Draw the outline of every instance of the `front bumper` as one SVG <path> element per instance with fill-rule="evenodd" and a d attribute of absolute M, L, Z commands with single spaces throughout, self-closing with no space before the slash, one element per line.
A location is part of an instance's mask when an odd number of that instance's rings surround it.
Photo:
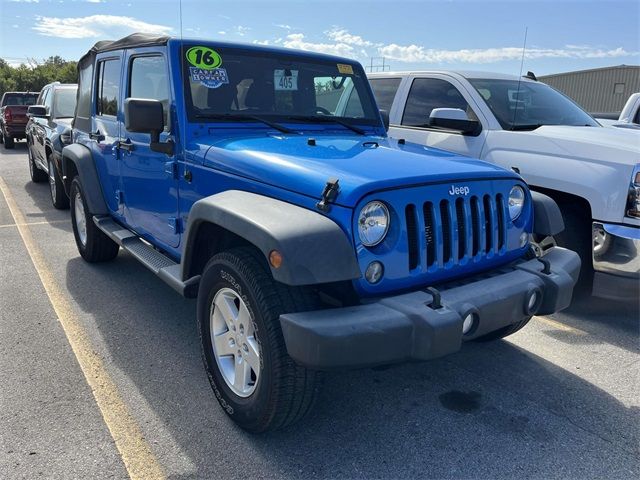
<path fill-rule="evenodd" d="M 640 228 L 636 227 L 594 222 L 593 227 L 594 236 L 593 265 L 595 271 L 593 289 L 593 294 L 600 297 L 618 300 L 638 299 L 640 292 Z"/>
<path fill-rule="evenodd" d="M 545 275 L 543 264 L 536 259 L 523 261 L 439 288 L 443 307 L 436 309 L 429 306 L 434 300 L 432 294 L 422 290 L 382 299 L 364 305 L 281 315 L 280 320 L 288 353 L 297 363 L 313 369 L 351 368 L 377 365 L 412 360 L 426 360 L 458 351 L 463 341 L 473 339 L 522 320 L 534 314 L 550 314 L 569 306 L 580 267 L 580 260 L 577 253 L 555 246 L 543 258 L 549 262 L 551 272 Z M 463 334 L 463 321 L 471 312 L 475 317 L 475 324 L 467 334 Z M 527 305 L 534 291 L 540 298 L 531 309 Z"/>

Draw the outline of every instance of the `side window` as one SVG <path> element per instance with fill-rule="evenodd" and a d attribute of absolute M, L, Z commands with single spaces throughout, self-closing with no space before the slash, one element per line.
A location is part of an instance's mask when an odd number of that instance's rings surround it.
<path fill-rule="evenodd" d="M 457 108 L 466 111 L 470 119 L 475 119 L 477 118 L 460 92 L 452 84 L 445 80 L 428 78 L 418 78 L 413 81 L 408 97 L 402 119 L 402 125 L 417 127 L 429 127 L 429 117 L 433 109 L 438 108 Z"/>
<path fill-rule="evenodd" d="M 165 57 L 161 56 L 146 56 L 142 57 L 134 57 L 131 61 L 128 91 L 128 97 L 151 99 L 159 100 L 163 105 L 165 130 L 169 130 L 169 119 L 170 97 L 169 93 L 168 76 Z"/>
<path fill-rule="evenodd" d="M 40 93 L 36 102 L 37 105 L 44 105 L 45 98 L 47 93 L 49 90 L 49 88 L 44 88 Z"/>
<path fill-rule="evenodd" d="M 379 108 L 385 110 L 390 113 L 391 108 L 396 94 L 402 78 L 374 78 L 369 80 Z"/>
<path fill-rule="evenodd" d="M 96 115 L 103 115 L 116 116 L 118 111 L 119 88 L 120 78 L 120 67 L 121 63 L 119 59 L 104 60 L 98 64 L 97 100 Z"/>
<path fill-rule="evenodd" d="M 52 106 L 53 88 L 49 88 L 43 100 L 45 102 L 43 103 L 47 110 L 47 113 L 51 115 L 53 113 L 52 110 Z"/>
<path fill-rule="evenodd" d="M 78 102 L 73 125 L 80 130 L 85 131 L 90 131 L 91 102 L 91 98 L 93 79 L 93 63 L 80 66 L 79 71 Z"/>

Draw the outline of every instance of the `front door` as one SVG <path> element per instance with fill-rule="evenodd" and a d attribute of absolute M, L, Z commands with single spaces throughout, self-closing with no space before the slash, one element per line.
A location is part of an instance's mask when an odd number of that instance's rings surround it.
<path fill-rule="evenodd" d="M 480 154 L 486 137 L 486 127 L 478 135 L 464 135 L 458 132 L 440 129 L 429 126 L 429 116 L 434 108 L 454 108 L 461 109 L 466 112 L 469 119 L 478 120 L 483 123 L 460 90 L 446 78 L 410 78 L 409 92 L 405 91 L 406 101 L 404 111 L 398 112 L 400 118 L 393 119 L 389 135 L 396 138 L 404 138 L 408 141 L 477 158 Z"/>
<path fill-rule="evenodd" d="M 121 175 L 124 194 L 124 213 L 127 224 L 143 236 L 170 247 L 178 246 L 180 239 L 180 227 L 178 218 L 178 183 L 175 174 L 176 170 L 175 157 L 159 152 L 155 152 L 150 149 L 150 134 L 129 132 L 122 123 L 121 128 L 120 141 Z M 127 72 L 124 77 L 126 81 L 124 97 L 155 99 L 163 103 L 165 118 L 165 129 L 160 136 L 160 142 L 166 142 L 171 136 L 171 117 L 170 112 L 171 98 L 168 66 L 164 52 L 153 51 L 153 49 L 139 49 L 127 54 Z"/>

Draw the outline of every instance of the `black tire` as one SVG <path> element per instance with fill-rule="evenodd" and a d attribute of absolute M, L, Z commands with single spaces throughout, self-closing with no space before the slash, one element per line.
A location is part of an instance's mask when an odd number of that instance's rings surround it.
<path fill-rule="evenodd" d="M 48 177 L 47 173 L 39 169 L 35 163 L 34 158 L 33 160 L 33 155 L 30 148 L 28 148 L 28 157 L 30 177 L 34 183 L 41 183 L 47 181 Z"/>
<path fill-rule="evenodd" d="M 4 148 L 7 149 L 14 149 L 15 143 L 15 141 L 13 137 L 4 137 Z"/>
<path fill-rule="evenodd" d="M 49 185 L 53 206 L 57 209 L 65 209 L 69 208 L 69 199 L 64 189 L 64 185 L 52 158 L 50 154 L 48 157 L 48 166 L 49 170 L 48 175 Z"/>
<path fill-rule="evenodd" d="M 494 331 L 482 336 L 475 339 L 475 341 L 482 342 L 492 341 L 501 339 L 511 335 L 522 329 L 525 325 L 526 326 L 532 317 L 527 317 L 519 322 L 515 323 Z"/>
<path fill-rule="evenodd" d="M 560 207 L 565 226 L 564 231 L 554 237 L 557 245 L 575 251 L 579 256 L 581 260 L 581 267 L 578 281 L 574 289 L 574 297 L 585 297 L 591 295 L 594 275 L 592 255 L 593 255 L 593 237 L 591 220 L 590 215 L 577 205 L 566 203 L 561 203 Z"/>
<path fill-rule="evenodd" d="M 278 317 L 283 313 L 308 310 L 318 307 L 315 298 L 307 289 L 287 287 L 274 281 L 264 259 L 259 251 L 249 247 L 242 247 L 215 255 L 206 265 L 199 286 L 197 311 L 198 325 L 201 341 L 203 358 L 211 385 L 220 404 L 228 415 L 243 429 L 255 433 L 281 428 L 299 420 L 309 411 L 315 400 L 320 382 L 320 374 L 295 364 L 287 352 Z M 254 334 L 260 346 L 260 375 L 255 384 L 255 390 L 247 397 L 240 396 L 232 391 L 223 376 L 216 360 L 211 339 L 210 314 L 215 295 L 223 289 L 230 289 L 237 293 L 245 304 L 253 321 Z"/>
<path fill-rule="evenodd" d="M 107 236 L 94 224 L 92 214 L 89 212 L 79 178 L 75 177 L 72 182 L 70 192 L 71 215 L 73 231 L 78 250 L 84 260 L 91 263 L 110 261 L 117 256 L 120 246 Z M 86 234 L 83 242 L 79 229 L 78 222 L 76 217 L 78 214 L 83 215 L 86 228 Z M 76 202 L 81 202 L 81 209 L 76 208 Z"/>
<path fill-rule="evenodd" d="M 0 130 L 0 144 L 4 144 L 4 133 L 3 135 L 1 128 Z"/>

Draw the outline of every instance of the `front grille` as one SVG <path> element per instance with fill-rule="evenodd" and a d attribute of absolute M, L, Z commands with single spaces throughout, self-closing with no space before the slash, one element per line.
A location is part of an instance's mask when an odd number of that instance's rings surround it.
<path fill-rule="evenodd" d="M 429 270 L 451 267 L 471 258 L 476 258 L 505 254 L 507 229 L 504 199 L 502 194 L 493 195 L 486 194 L 481 196 L 459 197 L 455 200 L 443 199 L 439 202 L 426 202 L 421 205 L 409 204 L 405 207 L 409 261 L 409 269 L 425 268 Z"/>

